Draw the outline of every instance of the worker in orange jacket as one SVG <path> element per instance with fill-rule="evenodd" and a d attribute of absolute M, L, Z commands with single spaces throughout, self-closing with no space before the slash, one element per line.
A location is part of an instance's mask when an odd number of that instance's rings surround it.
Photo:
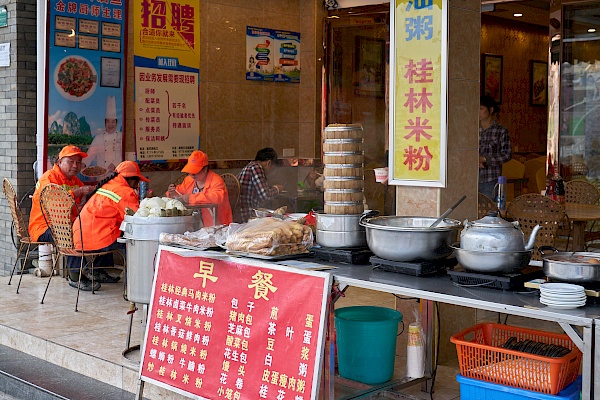
<path fill-rule="evenodd" d="M 125 251 L 125 244 L 116 242 L 121 235 L 120 226 L 124 219 L 126 207 L 136 211 L 139 207 L 139 197 L 136 191 L 141 180 L 148 182 L 149 180 L 142 175 L 138 165 L 132 161 L 123 161 L 116 167 L 115 172 L 98 184 L 73 224 L 73 234 L 75 248 L 86 251 L 100 251 L 120 250 Z M 70 286 L 77 288 L 79 281 L 80 289 L 87 291 L 92 290 L 92 280 L 80 274 L 81 257 L 68 257 L 67 262 L 69 269 L 69 282 Z M 113 283 L 118 281 L 120 277 L 113 277 L 101 269 L 94 272 L 94 290 L 100 289 L 100 283 Z M 113 265 L 112 253 L 104 256 L 97 257 L 94 261 L 94 267 L 109 267 Z"/>
<path fill-rule="evenodd" d="M 232 212 L 229 201 L 227 189 L 223 180 L 219 175 L 209 169 L 208 161 L 208 157 L 203 151 L 195 151 L 188 157 L 188 161 L 182 171 L 189 174 L 177 188 L 174 184 L 170 184 L 166 193 L 167 197 L 179 199 L 184 205 L 190 205 L 212 203 L 217 204 L 218 224 L 229 225 L 232 221 Z M 208 209 L 202 209 L 202 217 L 204 226 L 209 226 L 216 225 Z"/>
<path fill-rule="evenodd" d="M 29 234 L 32 240 L 36 241 L 49 242 L 54 243 L 50 229 L 45 220 L 41 209 L 40 200 L 40 194 L 42 189 L 49 184 L 53 183 L 59 185 L 69 192 L 79 206 L 83 197 L 90 193 L 95 188 L 92 186 L 85 186 L 76 175 L 79 173 L 82 167 L 82 159 L 88 156 L 86 153 L 80 150 L 77 146 L 67 145 L 59 153 L 58 159 L 53 168 L 45 172 L 38 181 L 32 199 L 32 205 L 30 213 L 29 226 Z M 76 209 L 74 211 L 73 219 L 76 215 Z"/>

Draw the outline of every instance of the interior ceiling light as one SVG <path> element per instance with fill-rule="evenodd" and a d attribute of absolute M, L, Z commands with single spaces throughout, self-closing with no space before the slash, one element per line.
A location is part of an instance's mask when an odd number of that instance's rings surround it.
<path fill-rule="evenodd" d="M 513 16 L 516 17 L 521 17 L 524 15 L 521 13 L 514 13 Z"/>
<path fill-rule="evenodd" d="M 590 28 L 586 31 L 589 33 L 593 33 L 596 32 L 596 29 L 594 28 Z"/>
<path fill-rule="evenodd" d="M 481 2 L 482 6 L 484 4 L 492 4 L 507 3 L 511 3 L 520 2 L 524 0 L 482 0 Z"/>

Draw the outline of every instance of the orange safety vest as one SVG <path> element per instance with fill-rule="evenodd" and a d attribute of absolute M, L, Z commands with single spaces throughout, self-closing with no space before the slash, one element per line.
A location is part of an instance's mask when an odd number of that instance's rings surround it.
<path fill-rule="evenodd" d="M 218 212 L 218 223 L 228 225 L 233 221 L 232 216 L 232 211 L 229 203 L 228 192 L 223 179 L 213 171 L 209 171 L 206 178 L 205 185 L 201 193 L 192 194 L 195 185 L 195 181 L 191 176 L 187 176 L 181 184 L 176 187 L 177 191 L 182 194 L 190 194 L 189 199 L 189 205 L 199 204 L 214 203 L 218 205 L 217 214 Z M 209 226 L 213 225 L 213 219 L 208 209 L 202 209 L 202 217 L 204 226 Z M 168 190 L 166 196 L 169 197 Z"/>
<path fill-rule="evenodd" d="M 48 229 L 48 227 L 42 213 L 40 202 L 40 193 L 42 189 L 49 184 L 52 183 L 59 185 L 69 192 L 74 198 L 73 191 L 85 185 L 77 177 L 69 178 L 63 173 L 59 166 L 55 164 L 52 169 L 45 172 L 38 181 L 32 198 L 32 205 L 30 213 L 29 228 L 29 234 L 32 240 L 38 240 L 41 235 Z M 81 203 L 81 198 L 75 198 L 77 204 Z M 74 209 L 73 220 L 76 215 L 76 211 Z"/>
<path fill-rule="evenodd" d="M 82 248 L 87 251 L 102 249 L 114 243 L 121 234 L 120 227 L 125 215 L 125 208 L 128 207 L 135 211 L 139 209 L 139 198 L 135 191 L 127 183 L 124 177 L 118 175 L 98 189 L 86 203 L 73 225 L 74 246 L 78 249 Z M 83 232 L 83 245 L 82 242 L 82 230 Z"/>

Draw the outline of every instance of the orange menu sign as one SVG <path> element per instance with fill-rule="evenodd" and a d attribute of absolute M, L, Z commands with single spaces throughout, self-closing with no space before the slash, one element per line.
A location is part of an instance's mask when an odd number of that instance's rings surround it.
<path fill-rule="evenodd" d="M 253 260 L 235 261 L 230 258 L 212 258 L 197 255 L 209 253 L 179 253 L 161 248 L 157 266 L 140 369 L 140 379 L 156 384 L 185 395 L 192 395 L 207 399 L 249 400 L 266 399 L 308 400 L 316 398 L 318 392 L 325 328 L 326 309 L 332 276 L 323 272 L 303 271 Z"/>

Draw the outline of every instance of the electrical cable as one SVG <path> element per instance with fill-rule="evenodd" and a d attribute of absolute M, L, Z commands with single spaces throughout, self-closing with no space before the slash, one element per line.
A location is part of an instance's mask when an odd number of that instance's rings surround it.
<path fill-rule="evenodd" d="M 431 385 L 429 389 L 430 399 L 433 400 L 433 395 L 436 376 L 438 367 L 438 363 L 440 347 L 440 339 L 441 333 L 440 318 L 439 307 L 437 302 L 433 302 L 436 310 L 437 324 L 437 340 L 435 353 L 434 357 L 435 361 L 434 365 L 434 369 L 432 372 L 431 381 Z"/>

